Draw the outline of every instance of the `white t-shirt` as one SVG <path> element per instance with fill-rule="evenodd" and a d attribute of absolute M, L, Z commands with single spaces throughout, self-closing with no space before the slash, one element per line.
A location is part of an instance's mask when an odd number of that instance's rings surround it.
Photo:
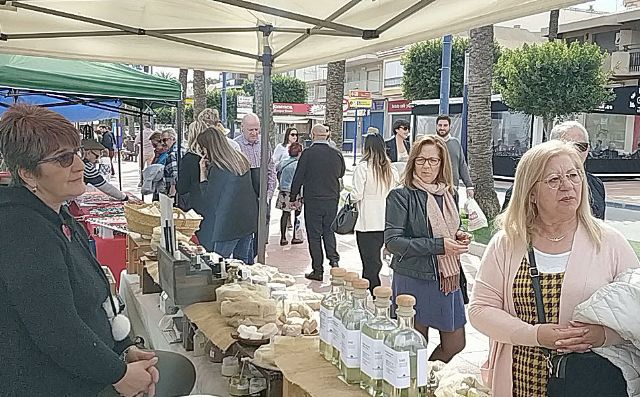
<path fill-rule="evenodd" d="M 571 252 L 567 252 L 558 254 L 550 254 L 542 252 L 534 248 L 534 253 L 538 270 L 541 273 L 545 273 L 554 274 L 561 273 L 565 272 Z"/>

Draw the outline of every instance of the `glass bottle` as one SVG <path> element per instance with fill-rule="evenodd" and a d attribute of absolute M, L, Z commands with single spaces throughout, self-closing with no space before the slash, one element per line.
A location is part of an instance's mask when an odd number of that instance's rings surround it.
<path fill-rule="evenodd" d="M 361 376 L 360 387 L 373 397 L 382 397 L 383 372 L 384 350 L 384 339 L 390 332 L 398 328 L 397 323 L 390 318 L 389 311 L 391 303 L 390 298 L 392 295 L 392 288 L 379 286 L 374 288 L 373 295 L 376 298 L 373 302 L 375 308 L 374 317 L 369 321 L 364 322 L 361 326 Z"/>
<path fill-rule="evenodd" d="M 342 324 L 343 324 L 341 341 L 342 345 L 340 361 L 341 379 L 348 384 L 361 384 L 360 367 L 361 359 L 360 355 L 361 343 L 361 324 L 366 321 L 370 321 L 373 315 L 365 308 L 365 300 L 368 293 L 369 281 L 365 279 L 357 279 L 351 283 L 354 289 L 352 296 L 352 308 L 346 311 L 343 317 Z"/>
<path fill-rule="evenodd" d="M 414 308 L 416 301 L 415 297 L 408 295 L 401 295 L 396 298 L 397 307 L 398 329 L 390 332 L 384 340 L 383 397 L 425 397 L 427 393 L 428 377 L 427 352 L 427 342 L 423 335 L 414 329 Z"/>
<path fill-rule="evenodd" d="M 334 310 L 337 304 L 343 300 L 344 290 L 344 276 L 347 274 L 346 269 L 337 267 L 331 269 L 332 285 L 331 293 L 325 296 L 321 301 L 319 329 L 320 327 L 319 350 L 320 353 L 326 360 L 331 361 L 332 355 L 332 341 L 334 332 L 333 327 L 333 322 Z"/>
<path fill-rule="evenodd" d="M 340 353 L 342 346 L 341 338 L 342 336 L 342 321 L 345 313 L 352 305 L 352 293 L 353 291 L 352 282 L 360 277 L 354 272 L 349 272 L 345 276 L 344 283 L 345 281 L 343 298 L 341 302 L 335 307 L 333 321 L 334 321 L 332 343 L 332 354 L 331 363 L 338 367 L 340 366 Z"/>

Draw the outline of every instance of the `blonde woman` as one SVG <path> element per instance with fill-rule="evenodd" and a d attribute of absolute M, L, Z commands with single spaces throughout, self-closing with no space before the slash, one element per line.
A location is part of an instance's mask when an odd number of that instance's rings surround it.
<path fill-rule="evenodd" d="M 240 152 L 232 149 L 225 139 L 223 131 L 215 128 L 207 128 L 199 134 L 196 141 L 202 152 L 202 157 L 200 161 L 200 194 L 203 200 L 201 214 L 204 218 L 199 231 L 198 238 L 203 246 L 209 250 L 217 253 L 225 258 L 233 257 L 239 259 L 248 264 L 252 262 L 252 236 L 257 230 L 257 222 L 258 214 L 257 199 L 251 178 L 249 160 Z"/>
<path fill-rule="evenodd" d="M 369 280 L 369 291 L 380 285 L 379 273 L 382 267 L 381 252 L 384 242 L 384 217 L 386 205 L 386 198 L 390 190 L 398 185 L 399 179 L 397 171 L 391 166 L 391 162 L 386 153 L 385 141 L 375 128 L 370 127 L 364 142 L 364 156 L 354 171 L 353 188 L 351 195 L 351 200 L 356 203 L 359 213 L 355 228 L 358 247 L 363 267 L 363 278 Z"/>
<path fill-rule="evenodd" d="M 524 154 L 517 167 L 511 203 L 505 212 L 498 218 L 499 231 L 491 240 L 486 250 L 477 276 L 469 311 L 470 320 L 475 328 L 491 338 L 491 348 L 488 362 L 483 368 L 485 380 L 492 388 L 494 396 L 535 397 L 546 396 L 549 376 L 547 352 L 552 355 L 587 351 L 592 348 L 619 344 L 622 340 L 617 333 L 600 325 L 584 324 L 571 321 L 575 307 L 627 269 L 640 266 L 638 259 L 624 237 L 612 228 L 593 217 L 589 202 L 589 192 L 582 161 L 574 145 L 555 140 L 535 146 Z M 544 314 L 537 311 L 534 292 L 535 280 L 539 280 Z M 592 378 L 600 384 L 612 386 L 611 382 L 623 380 L 620 375 L 608 379 Z M 590 396 L 595 387 L 582 393 L 576 389 L 572 395 Z M 541 313 L 546 317 L 544 323 L 537 318 Z M 610 388 L 604 395 L 627 395 L 611 393 Z"/>
<path fill-rule="evenodd" d="M 471 235 L 460 230 L 460 221 L 457 204 L 454 199 L 454 189 L 451 166 L 445 141 L 438 136 L 429 135 L 416 142 L 411 149 L 401 187 L 391 190 L 386 200 L 386 222 L 384 236 L 386 247 L 393 255 L 391 267 L 394 271 L 392 287 L 395 295 L 410 294 L 416 297 L 418 303 L 416 307 L 415 328 L 427 338 L 430 327 L 437 329 L 440 335 L 440 344 L 431 355 L 430 360 L 448 362 L 465 347 L 465 334 L 464 327 L 466 320 L 461 282 L 460 254 L 467 252 Z"/>

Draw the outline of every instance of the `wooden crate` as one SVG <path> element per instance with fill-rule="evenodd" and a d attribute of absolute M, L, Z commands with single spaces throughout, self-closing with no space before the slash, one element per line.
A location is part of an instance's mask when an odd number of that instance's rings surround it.
<path fill-rule="evenodd" d="M 157 261 L 149 259 L 143 256 L 141 259 L 141 268 L 139 272 L 140 282 L 141 289 L 143 294 L 147 294 L 163 292 L 161 288 L 154 280 L 154 279 L 146 268 L 147 265 L 156 268 L 155 273 L 157 278 Z"/>
<path fill-rule="evenodd" d="M 127 274 L 141 274 L 141 262 L 140 258 L 145 255 L 145 252 L 151 251 L 150 244 L 150 240 L 143 239 L 140 235 L 131 233 L 127 237 Z"/>

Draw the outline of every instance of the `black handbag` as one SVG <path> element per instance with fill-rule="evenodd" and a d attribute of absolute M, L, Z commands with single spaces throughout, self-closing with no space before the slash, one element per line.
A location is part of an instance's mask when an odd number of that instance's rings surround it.
<path fill-rule="evenodd" d="M 344 235 L 353 233 L 358 217 L 358 211 L 354 204 L 352 204 L 350 198 L 349 194 L 346 199 L 346 202 L 342 208 L 338 212 L 334 220 L 331 225 L 331 230 L 338 234 Z"/>
<path fill-rule="evenodd" d="M 593 352 L 560 354 L 555 355 L 548 349 L 542 348 L 549 367 L 549 376 L 547 390 L 547 397 L 628 397 L 626 381 L 623 376 L 621 370 L 605 358 Z M 539 325 L 546 323 L 543 299 L 540 283 L 540 275 L 538 271 L 533 250 L 529 249 L 529 259 L 530 273 L 536 304 L 536 311 Z"/>

